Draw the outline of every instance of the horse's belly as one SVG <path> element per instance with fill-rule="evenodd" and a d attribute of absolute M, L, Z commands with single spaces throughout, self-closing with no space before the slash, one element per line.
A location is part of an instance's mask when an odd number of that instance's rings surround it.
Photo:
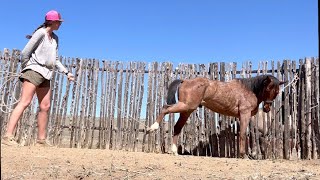
<path fill-rule="evenodd" d="M 228 116 L 239 117 L 239 110 L 236 102 L 228 102 L 222 101 L 224 102 L 218 101 L 203 101 L 201 104 L 211 110 L 220 114 L 226 115 Z"/>

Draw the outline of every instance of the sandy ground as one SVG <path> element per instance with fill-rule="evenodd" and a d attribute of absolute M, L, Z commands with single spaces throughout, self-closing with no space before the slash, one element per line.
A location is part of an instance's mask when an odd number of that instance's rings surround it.
<path fill-rule="evenodd" d="M 320 160 L 305 160 L 301 161 L 277 160 L 262 160 L 236 159 L 205 157 L 187 156 L 175 156 L 168 154 L 161 154 L 137 152 L 116 151 L 96 149 L 45 148 L 31 146 L 27 147 L 10 147 L 1 145 L 1 179 L 116 179 L 155 179 L 159 180 L 198 179 L 320 179 Z"/>

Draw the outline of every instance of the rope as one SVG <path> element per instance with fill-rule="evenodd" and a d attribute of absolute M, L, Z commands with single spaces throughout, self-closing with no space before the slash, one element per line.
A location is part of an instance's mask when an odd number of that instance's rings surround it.
<path fill-rule="evenodd" d="M 145 127 L 146 128 L 148 128 L 148 126 L 147 126 L 141 122 L 137 119 L 136 119 L 133 117 L 129 115 L 128 114 L 129 119 L 130 121 L 130 119 L 139 123 Z M 86 90 L 88 90 L 97 97 L 101 99 L 102 99 L 102 97 L 98 95 L 90 89 L 89 89 L 86 87 L 83 88 Z M 73 82 L 80 86 L 83 86 L 79 83 L 74 81 Z M 117 110 L 121 110 L 121 109 L 117 107 Z"/>
<path fill-rule="evenodd" d="M 11 108 L 10 107 L 16 104 L 20 101 L 20 97 L 19 99 L 16 99 L 14 96 L 13 102 L 9 105 L 5 104 L 5 97 L 7 96 L 3 95 L 1 99 L 0 108 L 1 106 L 0 110 L 5 113 L 9 113 L 12 112 L 13 109 Z M 0 87 L 0 92 L 4 92 L 4 89 L 7 83 L 14 80 L 16 78 L 20 76 L 21 74 L 9 72 L 1 71 L 0 72 L 4 73 L 8 73 L 12 75 L 3 78 L 0 80 L 5 80 L 3 84 Z M 15 87 L 18 81 L 15 82 L 13 87 Z M 6 108 L 1 108 L 4 107 Z"/>
<path fill-rule="evenodd" d="M 296 84 L 299 79 L 299 77 L 297 73 L 295 73 L 294 77 L 289 84 L 288 84 L 284 87 L 283 87 L 281 91 L 285 91 L 283 90 L 288 87 L 292 84 L 293 88 L 293 90 L 295 90 Z"/>

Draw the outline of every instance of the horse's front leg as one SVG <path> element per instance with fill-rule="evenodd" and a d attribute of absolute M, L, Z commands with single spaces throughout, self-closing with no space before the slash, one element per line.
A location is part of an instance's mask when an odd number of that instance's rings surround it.
<path fill-rule="evenodd" d="M 251 113 L 241 113 L 240 116 L 240 158 L 246 158 L 246 153 L 245 149 L 246 145 L 246 130 L 250 121 Z"/>

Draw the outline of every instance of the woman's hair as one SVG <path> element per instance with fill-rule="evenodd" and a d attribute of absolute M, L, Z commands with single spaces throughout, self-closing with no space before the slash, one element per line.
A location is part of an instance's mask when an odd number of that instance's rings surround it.
<path fill-rule="evenodd" d="M 33 34 L 39 29 L 45 27 L 47 27 L 52 24 L 51 23 L 49 20 L 44 20 L 46 21 L 42 24 L 36 29 L 34 31 L 32 34 Z M 32 35 L 26 35 L 27 40 L 28 39 L 31 39 Z"/>

